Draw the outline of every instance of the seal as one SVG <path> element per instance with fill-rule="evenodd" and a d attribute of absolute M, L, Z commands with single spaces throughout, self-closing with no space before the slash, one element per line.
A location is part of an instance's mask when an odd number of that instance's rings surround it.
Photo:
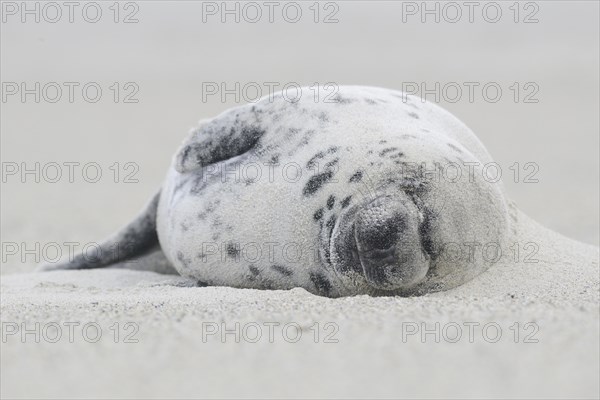
<path fill-rule="evenodd" d="M 510 232 L 509 208 L 500 179 L 490 179 L 485 172 L 492 159 L 474 133 L 453 115 L 433 104 L 398 91 L 372 87 L 340 86 L 335 94 L 321 86 L 315 96 L 306 95 L 292 102 L 281 94 L 228 110 L 194 128 L 175 155 L 162 187 L 133 222 L 102 243 L 94 256 L 82 254 L 59 264 L 41 266 L 41 270 L 98 268 L 135 260 L 151 269 L 170 269 L 203 285 L 229 286 L 238 288 L 285 289 L 300 287 L 319 295 L 334 297 L 362 294 L 379 295 L 416 295 L 453 288 L 477 276 L 498 261 L 481 249 L 502 248 Z"/>

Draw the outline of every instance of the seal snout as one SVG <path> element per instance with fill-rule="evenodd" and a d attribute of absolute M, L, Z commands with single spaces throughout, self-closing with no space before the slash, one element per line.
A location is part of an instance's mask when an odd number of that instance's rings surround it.
<path fill-rule="evenodd" d="M 354 223 L 354 238 L 363 274 L 369 284 L 379 289 L 390 290 L 409 287 L 421 281 L 429 269 L 429 259 L 424 255 L 419 235 L 419 214 L 414 203 L 407 198 L 397 198 L 397 196 L 381 196 L 364 205 L 357 213 Z"/>

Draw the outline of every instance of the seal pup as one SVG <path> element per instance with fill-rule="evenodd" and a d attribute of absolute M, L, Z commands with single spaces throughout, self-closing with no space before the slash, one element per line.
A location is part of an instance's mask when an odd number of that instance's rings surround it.
<path fill-rule="evenodd" d="M 141 264 L 167 266 L 200 284 L 263 289 L 286 289 L 301 287 L 313 293 L 333 297 L 361 294 L 382 295 L 417 295 L 455 287 L 477 276 L 498 260 L 488 255 L 490 247 L 502 249 L 510 230 L 509 207 L 500 181 L 486 177 L 485 167 L 493 161 L 474 133 L 455 117 L 436 105 L 397 91 L 373 87 L 341 86 L 334 95 L 320 86 L 318 97 L 305 95 L 292 102 L 282 94 L 228 110 L 194 128 L 175 155 L 163 185 L 136 219 L 103 243 L 93 257 L 81 254 L 63 263 L 42 266 L 41 270 L 98 268 L 133 260 Z M 312 93 L 306 87 L 301 93 Z"/>

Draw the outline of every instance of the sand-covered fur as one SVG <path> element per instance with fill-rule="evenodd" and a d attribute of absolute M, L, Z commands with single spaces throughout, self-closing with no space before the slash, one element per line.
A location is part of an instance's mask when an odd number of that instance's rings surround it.
<path fill-rule="evenodd" d="M 102 246 L 123 248 L 118 254 L 107 251 L 88 264 L 81 256 L 67 263 L 43 267 L 49 269 L 101 267 L 142 257 L 160 248 L 168 262 L 182 276 L 195 279 L 200 285 L 271 289 L 303 288 L 317 294 L 333 297 L 358 294 L 409 295 L 449 289 L 472 279 L 500 259 L 511 232 L 509 207 L 500 179 L 487 172 L 492 159 L 474 134 L 459 120 L 436 105 L 394 90 L 343 85 L 334 96 L 321 88 L 320 96 L 291 101 L 282 94 L 228 110 L 212 119 L 202 121 L 177 152 L 161 190 L 134 221 Z"/>

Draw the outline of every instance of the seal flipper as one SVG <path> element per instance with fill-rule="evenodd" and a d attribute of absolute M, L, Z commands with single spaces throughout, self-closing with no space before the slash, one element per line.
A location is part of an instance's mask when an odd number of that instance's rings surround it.
<path fill-rule="evenodd" d="M 235 122 L 229 121 L 223 121 L 219 119 L 209 122 L 201 123 L 200 127 L 194 130 L 184 142 L 175 156 L 174 168 L 180 173 L 189 172 L 208 165 L 233 158 L 249 151 L 256 147 L 260 138 L 264 135 L 265 131 L 257 125 L 242 125 L 237 118 Z"/>
<path fill-rule="evenodd" d="M 145 257 L 152 261 L 149 265 L 139 269 L 153 270 L 157 264 L 160 270 L 165 270 L 164 263 L 166 259 L 160 250 L 156 228 L 156 215 L 160 192 L 159 190 L 132 222 L 96 247 L 96 254 L 88 254 L 80 253 L 72 259 L 54 264 L 48 263 L 38 267 L 37 271 L 44 271 L 74 269 L 85 269 L 106 267 L 110 265 L 134 260 L 152 254 L 151 258 Z M 137 260 L 142 264 L 144 259 Z M 156 252 L 161 253 L 157 257 Z"/>

